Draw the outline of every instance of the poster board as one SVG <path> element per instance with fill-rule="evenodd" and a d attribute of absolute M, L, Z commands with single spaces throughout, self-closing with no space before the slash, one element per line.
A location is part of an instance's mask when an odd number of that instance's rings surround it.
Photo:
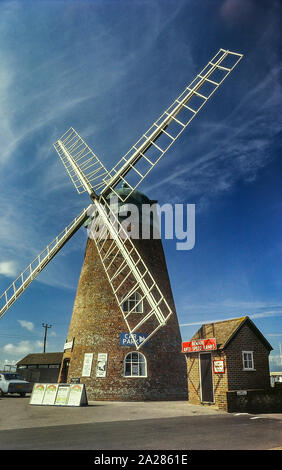
<path fill-rule="evenodd" d="M 87 405 L 88 403 L 86 394 L 85 385 L 83 384 L 71 384 L 70 387 L 68 401 L 67 405 L 70 406 L 80 406 Z"/>
<path fill-rule="evenodd" d="M 98 353 L 97 365 L 96 372 L 96 377 L 106 377 L 107 361 L 107 353 Z"/>
<path fill-rule="evenodd" d="M 46 387 L 46 384 L 36 383 L 35 383 L 33 388 L 30 400 L 30 404 L 37 405 L 41 405 L 44 395 Z"/>
<path fill-rule="evenodd" d="M 43 397 L 42 404 L 43 405 L 54 405 L 57 393 L 58 388 L 58 384 L 46 384 L 45 392 Z"/>
<path fill-rule="evenodd" d="M 83 364 L 82 373 L 81 375 L 85 377 L 89 377 L 91 376 L 91 372 L 93 357 L 93 353 L 85 353 L 84 356 L 84 360 Z"/>
<path fill-rule="evenodd" d="M 68 402 L 69 393 L 70 389 L 70 385 L 68 384 L 60 384 L 59 383 L 55 401 L 55 403 L 54 404 L 58 406 L 66 406 Z"/>
<path fill-rule="evenodd" d="M 72 406 L 70 407 L 88 405 L 86 390 L 85 384 L 76 383 L 66 384 L 55 383 L 49 384 L 42 384 L 36 383 L 34 385 L 29 404 L 33 405 L 66 406 Z"/>

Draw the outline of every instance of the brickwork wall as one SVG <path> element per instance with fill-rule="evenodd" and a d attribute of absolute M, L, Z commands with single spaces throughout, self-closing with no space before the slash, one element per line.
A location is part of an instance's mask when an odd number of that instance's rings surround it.
<path fill-rule="evenodd" d="M 229 371 L 228 378 L 228 390 L 257 389 L 262 389 L 270 386 L 269 355 L 269 351 L 260 340 L 248 324 L 245 324 L 226 348 L 227 362 L 227 367 Z M 242 351 L 253 351 L 254 365 L 255 371 L 247 371 L 243 369 Z"/>
<path fill-rule="evenodd" d="M 189 402 L 193 404 L 201 405 L 200 373 L 200 353 L 190 353 L 185 356 L 187 356 L 187 365 L 188 387 Z M 226 359 L 224 353 L 220 354 L 217 350 L 211 353 L 211 358 L 212 362 L 215 360 L 224 360 L 225 366 L 225 372 L 217 374 L 213 372 L 213 385 L 214 401 L 214 405 L 221 409 L 226 410 L 227 408 L 226 396 L 227 384 Z"/>
<path fill-rule="evenodd" d="M 214 406 L 227 411 L 228 406 L 226 392 L 233 390 L 266 389 L 270 386 L 269 361 L 269 351 L 260 340 L 248 324 L 244 324 L 237 334 L 232 340 L 224 351 L 216 351 L 212 352 L 212 361 L 215 360 L 223 359 L 225 364 L 225 373 L 221 374 L 213 373 Z M 193 404 L 201 404 L 200 374 L 199 359 L 199 353 L 186 353 L 187 361 L 188 390 L 189 398 L 189 402 Z M 242 351 L 253 351 L 254 363 L 255 371 L 249 371 L 243 370 Z"/>
<path fill-rule="evenodd" d="M 181 352 L 181 338 L 176 314 L 169 318 L 167 325 L 159 330 L 140 350 L 147 360 L 147 377 L 124 377 L 124 358 L 130 352 L 134 352 L 134 347 L 120 346 L 120 333 L 127 331 L 125 323 L 103 268 L 93 240 L 88 239 L 85 256 L 78 287 L 68 334 L 68 341 L 74 340 L 73 352 L 66 351 L 63 359 L 70 357 L 68 381 L 75 377 L 80 377 L 80 381 L 86 385 L 88 400 L 170 400 L 187 399 L 187 382 L 185 358 Z M 161 240 L 144 240 L 136 242 L 139 251 L 173 309 L 174 305 Z M 96 377 L 96 370 L 98 353 L 108 353 L 108 361 L 106 377 Z M 93 359 L 91 377 L 81 377 L 84 353 L 94 353 Z M 124 285 L 125 292 L 130 289 L 130 285 Z M 139 329 L 144 333 L 142 325 Z"/>

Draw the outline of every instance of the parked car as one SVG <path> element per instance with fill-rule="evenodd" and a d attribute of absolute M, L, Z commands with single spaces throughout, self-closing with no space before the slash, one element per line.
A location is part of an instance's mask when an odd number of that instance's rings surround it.
<path fill-rule="evenodd" d="M 1 372 L 0 375 L 0 396 L 3 396 L 9 393 L 14 394 L 18 394 L 23 397 L 26 393 L 30 392 L 31 388 L 31 384 L 23 379 L 18 373 L 5 372 Z"/>

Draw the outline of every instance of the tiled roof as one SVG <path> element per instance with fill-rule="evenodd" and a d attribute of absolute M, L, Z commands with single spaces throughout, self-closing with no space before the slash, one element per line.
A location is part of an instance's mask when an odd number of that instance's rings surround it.
<path fill-rule="evenodd" d="M 203 324 L 200 329 L 196 332 L 192 338 L 192 340 L 197 339 L 216 338 L 217 348 L 222 349 L 228 345 L 228 344 L 243 325 L 243 324 L 247 323 L 257 335 L 259 338 L 265 345 L 268 349 L 272 350 L 271 346 L 266 339 L 247 315 L 242 317 L 236 318 L 223 321 L 206 324 Z"/>
<path fill-rule="evenodd" d="M 48 364 L 60 364 L 62 360 L 63 353 L 61 352 L 53 352 L 51 353 L 38 353 L 30 354 L 24 357 L 24 358 L 17 362 L 17 365 L 21 365 Z"/>

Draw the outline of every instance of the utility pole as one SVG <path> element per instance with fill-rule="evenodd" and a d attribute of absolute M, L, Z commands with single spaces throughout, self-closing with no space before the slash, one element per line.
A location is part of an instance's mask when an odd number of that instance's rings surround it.
<path fill-rule="evenodd" d="M 52 325 L 50 325 L 42 323 L 42 327 L 45 328 L 44 340 L 44 344 L 43 353 L 47 352 L 46 351 L 46 343 L 47 333 L 47 329 L 52 327 Z"/>

